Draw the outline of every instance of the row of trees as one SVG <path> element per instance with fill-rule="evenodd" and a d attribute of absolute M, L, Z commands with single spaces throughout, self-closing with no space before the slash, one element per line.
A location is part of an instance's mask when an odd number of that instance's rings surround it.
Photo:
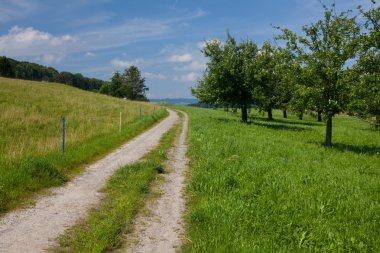
<path fill-rule="evenodd" d="M 65 84 L 86 90 L 97 91 L 106 83 L 105 81 L 93 78 L 88 78 L 79 73 L 75 74 L 68 72 L 59 72 L 55 69 L 51 67 L 47 67 L 34 63 L 27 62 L 23 61 L 17 61 L 13 59 L 2 56 L 0 59 L 0 76 L 20 79 L 37 81 L 56 82 Z"/>
<path fill-rule="evenodd" d="M 379 54 L 380 32 L 380 7 L 373 7 L 368 12 L 358 7 L 359 12 L 355 15 L 350 10 L 337 15 L 334 4 L 330 7 L 323 5 L 324 11 L 324 18 L 315 23 L 303 27 L 303 35 L 298 35 L 291 30 L 278 27 L 282 34 L 275 39 L 286 41 L 286 46 L 282 47 L 272 45 L 267 41 L 259 48 L 252 40 L 244 40 L 239 43 L 228 33 L 225 43 L 217 40 L 208 41 L 202 51 L 209 60 L 206 71 L 192 92 L 201 102 L 217 105 L 236 107 L 241 108 L 241 116 L 243 123 L 248 121 L 247 109 L 253 104 L 263 111 L 268 112 L 268 119 L 272 120 L 272 109 L 278 108 L 283 110 L 286 118 L 286 111 L 290 109 L 298 114 L 301 120 L 306 111 L 316 113 L 320 122 L 323 116 L 326 121 L 326 134 L 325 145 L 332 146 L 332 117 L 338 113 L 346 112 L 373 120 L 376 127 L 380 125 L 380 58 Z M 359 17 L 365 20 L 364 26 L 358 23 Z"/>
<path fill-rule="evenodd" d="M 113 76 L 110 83 L 104 84 L 100 90 L 101 93 L 106 94 L 117 97 L 133 100 L 147 101 L 146 92 L 150 89 L 145 86 L 145 78 L 142 77 L 139 69 L 135 66 L 131 66 L 124 70 L 123 74 L 120 74 L 120 72 L 116 71 Z"/>

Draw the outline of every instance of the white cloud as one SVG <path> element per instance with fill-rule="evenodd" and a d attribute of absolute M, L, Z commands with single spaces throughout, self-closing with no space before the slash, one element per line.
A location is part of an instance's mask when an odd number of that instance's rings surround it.
<path fill-rule="evenodd" d="M 166 76 L 160 73 L 157 74 L 148 72 L 144 72 L 143 74 L 142 72 L 142 77 L 143 75 L 146 79 L 153 80 L 165 80 L 167 79 Z"/>
<path fill-rule="evenodd" d="M 128 20 L 121 24 L 106 27 L 96 26 L 91 26 L 91 30 L 73 35 L 55 36 L 46 31 L 42 31 L 32 27 L 25 28 L 17 26 L 12 27 L 7 34 L 0 35 L 0 55 L 17 58 L 38 57 L 42 59 L 43 55 L 62 53 L 69 55 L 73 53 L 81 53 L 84 55 L 89 52 L 125 46 L 131 43 L 154 40 L 162 38 L 172 33 L 181 29 L 181 24 L 187 20 L 198 18 L 203 15 L 202 11 L 198 10 L 195 14 L 193 13 L 181 17 L 165 19 L 155 19 L 137 18 Z M 19 6 L 23 6 L 20 10 L 27 7 L 30 1 L 22 0 L 5 0 L 5 5 L 1 1 L 0 16 L 0 21 L 7 11 L 8 5 L 15 9 Z M 104 14 L 101 20 L 105 22 L 112 17 L 112 14 Z M 177 59 L 184 62 L 189 60 L 185 56 Z M 116 62 L 117 65 L 125 65 L 120 62 Z M 87 22 L 93 22 L 90 18 Z M 34 8 L 38 5 L 33 4 Z"/>
<path fill-rule="evenodd" d="M 145 61 L 142 59 L 137 59 L 130 61 L 125 61 L 117 59 L 113 59 L 110 64 L 117 68 L 125 68 L 129 67 L 133 65 L 134 66 L 140 65 Z"/>
<path fill-rule="evenodd" d="M 205 70 L 206 68 L 206 63 L 204 59 L 200 60 L 194 60 L 190 63 L 180 67 L 175 67 L 175 70 L 182 71 L 187 71 L 185 72 L 192 71 L 198 71 Z"/>
<path fill-rule="evenodd" d="M 91 52 L 86 52 L 85 55 L 87 57 L 94 57 L 97 55 L 95 53 Z"/>
<path fill-rule="evenodd" d="M 47 54 L 43 55 L 41 59 L 44 64 L 48 64 L 49 65 L 54 63 L 58 63 L 62 61 L 65 57 L 66 56 L 62 53 L 58 54 Z"/>
<path fill-rule="evenodd" d="M 195 73 L 196 72 L 192 72 L 181 76 L 174 76 L 173 80 L 176 81 L 193 82 L 195 81 L 200 77 L 199 74 Z"/>
<path fill-rule="evenodd" d="M 195 14 L 196 17 L 202 17 L 206 15 L 208 13 L 206 12 L 205 11 L 201 9 L 197 9 L 196 13 Z"/>
<path fill-rule="evenodd" d="M 112 27 L 99 29 L 91 31 L 78 35 L 80 39 L 79 43 L 76 46 L 75 50 L 98 50 L 123 46 L 131 43 L 156 39 L 168 34 L 173 30 L 171 21 L 165 20 L 134 19 L 132 19 L 121 25 Z"/>
<path fill-rule="evenodd" d="M 77 40 L 75 38 L 69 35 L 59 36 L 54 36 L 49 33 L 37 30 L 32 27 L 24 28 L 17 26 L 13 26 L 6 35 L 0 36 L 0 54 L 9 56 L 13 57 L 38 56 L 52 54 L 62 51 L 62 46 L 65 47 L 69 44 L 74 42 Z"/>
<path fill-rule="evenodd" d="M 181 55 L 173 55 L 170 57 L 170 61 L 173 62 L 189 62 L 193 60 L 193 56 L 190 54 L 183 54 Z"/>

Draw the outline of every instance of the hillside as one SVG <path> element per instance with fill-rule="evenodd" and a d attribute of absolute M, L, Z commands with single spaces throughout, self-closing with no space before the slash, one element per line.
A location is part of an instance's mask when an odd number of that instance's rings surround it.
<path fill-rule="evenodd" d="M 4 78 L 0 78 L 0 105 L 1 109 L 0 124 L 0 213 L 18 205 L 21 199 L 42 188 L 63 183 L 73 174 L 77 173 L 84 165 L 98 157 L 147 128 L 166 115 L 165 110 L 159 110 L 152 104 L 140 102 L 133 102 L 76 89 L 62 84 L 26 81 Z M 61 149 L 61 116 L 66 116 L 66 152 L 62 156 Z M 119 133 L 119 121 L 120 111 L 122 115 L 122 129 Z M 140 107 L 142 111 L 142 120 L 139 120 Z"/>
<path fill-rule="evenodd" d="M 60 72 L 53 68 L 45 66 L 30 62 L 22 61 L 18 61 L 14 59 L 2 56 L 0 58 L 0 77 L 14 78 L 26 80 L 56 82 L 65 84 L 85 90 L 99 90 L 102 86 L 107 84 L 108 82 L 94 78 L 90 78 L 86 77 L 79 73 L 74 74 L 66 71 Z"/>

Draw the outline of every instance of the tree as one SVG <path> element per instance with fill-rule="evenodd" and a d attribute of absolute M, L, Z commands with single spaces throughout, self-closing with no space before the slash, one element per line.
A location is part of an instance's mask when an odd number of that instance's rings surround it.
<path fill-rule="evenodd" d="M 12 68 L 11 61 L 7 58 L 5 56 L 1 56 L 3 57 L 0 57 L 0 76 L 7 77 L 14 77 L 14 72 Z"/>
<path fill-rule="evenodd" d="M 129 99 L 134 100 L 139 100 L 146 101 L 147 99 L 145 94 L 149 89 L 149 88 L 145 86 L 145 78 L 141 77 L 141 74 L 138 68 L 134 66 L 132 66 L 126 69 L 125 70 L 123 76 L 123 84 L 121 85 L 120 92 L 122 96 L 124 96 Z"/>
<path fill-rule="evenodd" d="M 288 50 L 286 48 L 278 47 L 277 49 L 277 53 L 275 58 L 276 62 L 275 68 L 274 70 L 278 78 L 276 87 L 278 96 L 277 100 L 277 107 L 283 111 L 283 117 L 287 119 L 287 111 L 290 107 L 296 83 L 296 78 L 293 77 L 298 75 L 299 65 L 294 55 Z"/>
<path fill-rule="evenodd" d="M 248 108 L 251 104 L 253 100 L 252 95 L 253 88 L 255 84 L 254 63 L 258 51 L 256 44 L 249 40 L 244 41 L 239 44 L 237 44 L 234 38 L 227 32 L 227 38 L 224 44 L 219 40 L 208 41 L 202 51 L 205 57 L 209 58 L 206 71 L 202 79 L 198 81 L 198 86 L 192 89 L 192 94 L 202 102 L 210 104 L 224 105 L 241 108 L 241 118 L 243 123 L 248 123 Z"/>
<path fill-rule="evenodd" d="M 349 60 L 354 58 L 357 51 L 359 32 L 360 34 L 360 28 L 356 21 L 356 17 L 350 17 L 350 11 L 344 12 L 337 15 L 335 9 L 335 4 L 328 8 L 323 4 L 324 12 L 324 19 L 303 27 L 305 36 L 298 36 L 293 32 L 288 29 L 282 29 L 283 33 L 280 38 L 287 40 L 287 45 L 290 50 L 297 53 L 307 67 L 319 80 L 313 84 L 316 84 L 314 91 L 319 93 L 322 99 L 321 106 L 326 122 L 326 131 L 325 146 L 332 146 L 332 119 L 334 115 L 345 110 L 349 100 L 350 87 L 345 80 L 346 65 Z"/>
<path fill-rule="evenodd" d="M 198 80 L 198 84 L 196 87 L 191 89 L 192 94 L 199 99 L 200 103 L 205 103 L 211 105 L 230 105 L 227 101 L 227 94 L 224 94 L 224 90 L 222 86 L 224 84 L 222 74 L 223 76 L 224 72 L 222 63 L 223 57 L 223 47 L 221 41 L 215 40 L 211 40 L 213 41 L 208 41 L 202 51 L 203 54 L 211 59 L 205 72 L 202 79 Z"/>
<path fill-rule="evenodd" d="M 274 70 L 276 64 L 275 59 L 276 49 L 268 42 L 264 42 L 257 55 L 254 67 L 256 73 L 256 77 L 258 81 L 258 85 L 255 86 L 253 90 L 253 95 L 255 103 L 259 108 L 259 109 L 268 113 L 268 120 L 273 120 L 272 110 L 276 104 L 277 100 L 275 99 L 277 98 L 276 94 L 277 92 L 276 87 L 278 78 L 277 77 Z"/>
<path fill-rule="evenodd" d="M 315 112 L 318 116 L 318 121 L 322 121 L 322 111 L 323 93 L 319 90 L 323 85 L 318 75 L 307 65 L 300 62 L 300 57 L 294 61 L 293 66 L 292 72 L 288 73 L 291 78 L 293 83 L 292 90 L 292 95 L 290 105 L 291 110 L 297 114 L 301 121 L 305 112 Z"/>
<path fill-rule="evenodd" d="M 311 103 L 312 102 L 310 102 L 313 96 L 314 92 L 312 87 L 310 87 L 300 84 L 296 84 L 294 88 L 292 98 L 290 103 L 291 109 L 292 111 L 296 113 L 300 121 L 301 120 L 302 120 L 304 114 L 309 107 Z"/>
<path fill-rule="evenodd" d="M 262 110 L 268 112 L 268 120 L 273 120 L 272 110 L 275 108 L 279 108 L 283 110 L 284 119 L 287 117 L 287 109 L 289 108 L 295 84 L 295 73 L 298 69 L 298 65 L 293 54 L 288 50 L 284 48 L 273 46 L 268 42 L 265 42 L 259 51 L 256 58 L 254 68 L 257 84 L 254 88 L 253 95 L 255 104 Z"/>
<path fill-rule="evenodd" d="M 121 88 L 123 84 L 123 78 L 120 72 L 116 71 L 113 75 L 111 79 L 111 83 L 108 89 L 109 95 L 117 97 L 122 97 L 123 95 L 121 89 Z"/>
<path fill-rule="evenodd" d="M 350 102 L 350 109 L 351 113 L 356 114 L 364 118 L 367 118 L 373 121 L 376 129 L 380 128 L 380 7 L 370 9 L 369 11 L 365 11 L 360 7 L 358 8 L 365 19 L 365 31 L 361 37 L 361 43 L 359 58 L 357 64 L 354 65 L 350 81 L 354 84 L 353 95 L 354 99 Z M 375 0 L 371 2 L 375 4 Z"/>

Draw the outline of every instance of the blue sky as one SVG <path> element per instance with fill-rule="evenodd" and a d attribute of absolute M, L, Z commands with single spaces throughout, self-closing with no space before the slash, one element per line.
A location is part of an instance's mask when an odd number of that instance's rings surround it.
<path fill-rule="evenodd" d="M 26 60 L 54 67 L 60 71 L 68 71 L 109 81 L 115 70 L 122 70 L 131 65 L 137 66 L 141 71 L 150 90 L 147 94 L 149 98 L 191 98 L 190 89 L 205 70 L 206 60 L 202 55 L 200 50 L 204 41 L 212 39 L 224 40 L 227 28 L 238 39 L 251 39 L 260 45 L 264 40 L 272 40 L 277 32 L 270 24 L 279 25 L 299 32 L 303 24 L 308 24 L 322 17 L 322 10 L 318 0 L 202 0 L 126 0 L 122 1 L 100 0 L 0 0 L 0 54 L 20 60 Z M 369 6 L 369 0 L 336 0 L 337 10 L 355 9 L 358 4 Z M 330 4 L 333 0 L 325 0 L 324 3 Z"/>

